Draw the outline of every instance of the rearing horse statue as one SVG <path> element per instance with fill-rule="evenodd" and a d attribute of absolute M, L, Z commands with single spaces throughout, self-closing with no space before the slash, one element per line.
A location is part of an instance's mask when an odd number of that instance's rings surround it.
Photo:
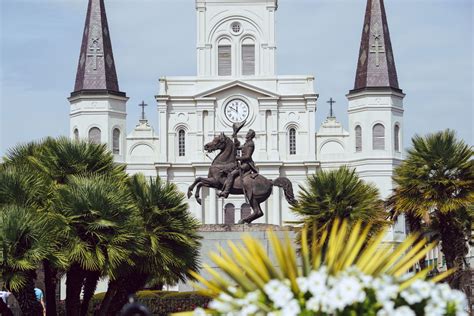
<path fill-rule="evenodd" d="M 229 194 L 238 195 L 245 195 L 252 209 L 252 213 L 248 216 L 240 220 L 239 224 L 246 223 L 250 223 L 263 216 L 263 212 L 260 206 L 260 204 L 268 199 L 272 192 L 273 185 L 283 188 L 285 197 L 290 205 L 295 205 L 297 202 L 294 197 L 292 185 L 291 181 L 285 177 L 280 177 L 272 181 L 259 174 L 251 173 L 247 173 L 236 178 Z M 201 204 L 200 191 L 202 186 L 218 190 L 222 190 L 228 174 L 232 171 L 239 167 L 236 157 L 236 146 L 232 140 L 223 133 L 222 133 L 204 146 L 204 150 L 210 153 L 218 150 L 220 151 L 211 164 L 207 178 L 202 177 L 198 177 L 188 189 L 188 198 L 192 197 L 193 191 L 196 187 L 195 197 L 198 203 Z"/>

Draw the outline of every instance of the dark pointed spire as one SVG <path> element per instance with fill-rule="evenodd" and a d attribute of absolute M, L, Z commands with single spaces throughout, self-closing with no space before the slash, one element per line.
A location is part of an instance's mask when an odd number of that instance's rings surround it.
<path fill-rule="evenodd" d="M 105 9 L 104 0 L 89 0 L 78 66 L 74 91 L 72 95 L 85 92 L 99 93 L 103 92 L 124 95 L 126 93 L 120 92 L 118 82 L 116 71 L 110 36 Z"/>
<path fill-rule="evenodd" d="M 358 63 L 355 81 L 354 90 L 369 88 L 391 88 L 396 90 L 400 90 L 399 88 L 397 75 L 389 32 L 386 14 L 383 0 L 367 0 L 367 4 L 363 29 L 362 34 Z"/>

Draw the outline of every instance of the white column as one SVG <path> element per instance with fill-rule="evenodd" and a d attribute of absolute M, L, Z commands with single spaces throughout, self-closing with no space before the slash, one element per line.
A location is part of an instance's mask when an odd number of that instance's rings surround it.
<path fill-rule="evenodd" d="M 206 210 L 202 210 L 206 213 L 206 224 L 216 224 L 217 222 L 217 218 L 216 199 L 216 190 L 212 188 L 209 188 L 209 211 L 208 209 L 209 214 L 207 214 Z"/>
<path fill-rule="evenodd" d="M 217 199 L 217 207 L 215 221 L 212 223 L 219 224 L 220 224 L 224 222 L 223 213 L 223 209 L 224 203 L 222 198 L 218 198 L 220 199 Z M 213 191 L 215 191 L 214 189 Z"/>
<path fill-rule="evenodd" d="M 274 186 L 272 190 L 272 205 L 273 203 L 272 210 L 272 216 L 269 221 L 271 223 L 269 224 L 282 225 L 281 210 L 281 205 L 280 188 L 276 186 Z"/>

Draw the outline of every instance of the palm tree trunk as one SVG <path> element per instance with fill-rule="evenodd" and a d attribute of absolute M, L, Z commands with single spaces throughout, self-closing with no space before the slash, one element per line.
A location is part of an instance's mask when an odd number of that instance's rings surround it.
<path fill-rule="evenodd" d="M 36 271 L 31 271 L 33 272 L 27 273 L 27 280 L 25 285 L 18 291 L 11 291 L 17 300 L 21 309 L 23 316 L 43 316 L 43 309 L 40 303 L 36 298 L 34 290 L 34 286 L 33 277 Z"/>
<path fill-rule="evenodd" d="M 104 298 L 103 299 L 101 303 L 99 311 L 97 315 L 100 316 L 106 316 L 114 297 L 122 282 L 118 280 L 111 280 L 113 281 L 109 281 L 108 288 Z"/>
<path fill-rule="evenodd" d="M 56 316 L 57 314 L 56 292 L 57 286 L 57 273 L 58 273 L 57 269 L 53 267 L 49 260 L 43 260 L 44 278 L 45 290 L 45 294 L 46 316 Z"/>
<path fill-rule="evenodd" d="M 77 263 L 73 263 L 67 272 L 66 289 L 66 312 L 67 316 L 80 316 L 81 306 L 80 296 L 81 292 L 84 282 L 84 270 Z"/>
<path fill-rule="evenodd" d="M 100 271 L 86 271 L 85 274 L 84 291 L 82 303 L 81 308 L 81 316 L 86 316 L 89 306 L 91 300 L 95 292 L 100 276 Z"/>
<path fill-rule="evenodd" d="M 113 298 L 113 305 L 110 305 L 108 311 L 107 315 L 117 315 L 122 309 L 124 305 L 128 302 L 129 296 L 133 295 L 138 291 L 144 288 L 148 279 L 148 274 L 138 273 L 133 273 L 135 274 L 130 274 L 126 277 L 122 279 L 121 286 L 118 288 L 116 293 Z"/>
<path fill-rule="evenodd" d="M 13 316 L 13 313 L 6 303 L 1 299 L 0 300 L 0 315 L 7 316 Z"/>
<path fill-rule="evenodd" d="M 465 232 L 461 223 L 459 223 L 453 214 L 444 214 L 438 211 L 439 227 L 441 238 L 442 251 L 446 260 L 447 269 L 456 269 L 456 272 L 446 279 L 447 281 L 452 288 L 461 290 L 461 284 L 460 280 L 464 266 L 464 258 L 467 253 L 466 239 Z"/>

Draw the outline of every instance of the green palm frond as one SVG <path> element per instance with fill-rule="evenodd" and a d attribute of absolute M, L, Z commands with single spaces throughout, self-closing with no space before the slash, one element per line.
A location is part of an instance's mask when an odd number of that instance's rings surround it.
<path fill-rule="evenodd" d="M 72 246 L 69 250 L 69 257 L 72 262 L 78 262 L 84 269 L 93 271 L 109 269 L 110 271 L 116 268 L 123 262 L 127 262 L 134 249 L 139 246 L 141 240 L 135 230 L 142 224 L 125 182 L 117 181 L 116 177 L 103 175 L 89 175 L 87 176 L 71 176 L 67 178 L 68 185 L 62 187 L 58 190 L 60 202 L 57 212 L 63 215 L 68 221 L 70 242 Z"/>
<path fill-rule="evenodd" d="M 359 221 L 371 225 L 372 229 L 371 233 L 375 233 L 384 227 L 389 224 L 385 210 L 377 188 L 372 184 L 366 183 L 358 177 L 354 170 L 344 167 L 338 169 L 329 171 L 321 170 L 308 177 L 307 182 L 305 186 L 300 186 L 301 190 L 298 200 L 298 204 L 290 208 L 302 219 L 296 223 L 304 223 L 310 228 L 314 226 L 319 228 L 319 233 L 330 227 L 333 221 L 338 218 L 347 219 L 350 224 Z"/>
<path fill-rule="evenodd" d="M 48 219 L 46 214 L 39 213 L 33 210 L 14 205 L 8 205 L 0 208 L 0 267 L 3 277 L 11 290 L 18 290 L 25 284 L 26 276 L 30 271 L 35 271 L 43 259 L 47 258 L 50 254 L 55 252 L 58 247 L 59 240 L 57 238 L 58 228 L 52 225 Z"/>

